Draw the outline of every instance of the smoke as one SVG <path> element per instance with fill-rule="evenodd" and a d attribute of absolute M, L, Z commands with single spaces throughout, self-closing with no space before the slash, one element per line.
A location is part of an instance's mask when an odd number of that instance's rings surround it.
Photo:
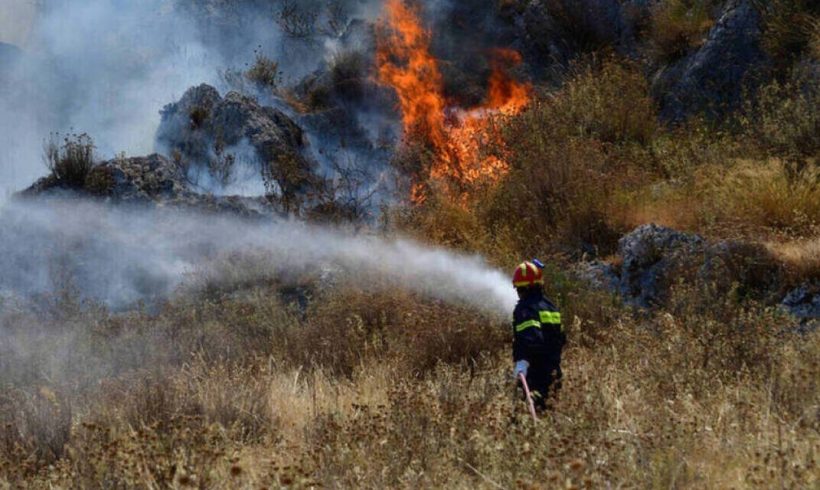
<path fill-rule="evenodd" d="M 110 158 L 118 154 L 139 155 L 154 152 L 159 109 L 180 97 L 191 86 L 207 83 L 225 91 L 231 88 L 224 75 L 227 69 L 247 69 L 258 52 L 278 61 L 284 84 L 292 86 L 329 64 L 340 51 L 359 51 L 369 58 L 373 56 L 372 24 L 381 13 L 383 0 L 151 0 L 132 1 L 116 0 L 44 0 L 36 3 L 23 0 L 6 0 L 0 10 L 1 41 L 17 43 L 25 52 L 11 60 L 0 59 L 0 200 L 46 173 L 41 158 L 43 141 L 53 132 L 86 132 L 94 138 L 101 158 Z M 441 57 L 457 61 L 471 59 L 477 39 L 495 38 L 495 28 L 486 21 L 495 10 L 493 1 L 481 0 L 474 9 L 448 0 L 426 0 L 421 3 L 435 33 Z M 344 134 L 339 143 L 306 124 L 316 157 L 327 172 L 326 155 L 340 153 L 341 160 L 357 160 L 380 173 L 390 155 L 375 149 L 385 137 L 393 115 L 391 107 L 368 107 L 366 103 L 361 107 L 347 108 L 353 125 L 359 124 L 366 140 L 357 148 L 350 147 Z"/>
<path fill-rule="evenodd" d="M 343 276 L 345 280 L 362 281 L 366 286 L 399 287 L 440 299 L 465 303 L 488 314 L 507 315 L 514 304 L 515 296 L 507 275 L 490 267 L 480 258 L 428 247 L 408 240 L 382 238 L 288 221 L 241 221 L 234 217 L 205 216 L 168 210 L 124 209 L 74 200 L 58 202 L 11 201 L 0 210 L 0 296 L 29 297 L 47 293 L 63 286 L 59 282 L 65 279 L 86 298 L 102 301 L 114 308 L 125 308 L 139 301 L 150 301 L 170 295 L 193 276 L 206 273 L 211 281 L 230 281 L 231 270 L 220 269 L 221 259 L 249 254 L 254 257 L 254 275 L 268 274 L 284 275 L 319 269 L 327 276 Z M 242 280 L 249 280 L 248 274 L 241 272 Z"/>
<path fill-rule="evenodd" d="M 512 292 L 505 275 L 486 266 L 479 258 L 462 256 L 400 240 L 384 240 L 289 222 L 251 223 L 174 212 L 116 209 L 80 202 L 2 202 L 11 192 L 22 189 L 47 172 L 42 162 L 42 142 L 53 132 L 86 132 L 92 136 L 103 159 L 122 153 L 137 155 L 153 152 L 161 107 L 179 98 L 189 87 L 206 82 L 226 91 L 225 69 L 247 67 L 259 51 L 277 61 L 285 79 L 291 83 L 327 64 L 339 50 L 361 49 L 366 57 L 372 54 L 370 23 L 381 13 L 381 0 L 339 0 L 335 2 L 176 0 L 85 0 L 44 0 L 35 14 L 26 9 L 23 53 L 0 60 L 0 270 L 0 295 L 28 296 L 46 293 L 60 286 L 61 277 L 68 278 L 86 296 L 120 308 L 173 293 L 186 279 L 224 256 L 255 250 L 266 255 L 273 271 L 293 271 L 318 264 L 375 274 L 389 282 L 440 298 L 467 302 L 484 311 L 504 313 L 512 306 Z M 382 110 L 367 110 L 366 104 L 348 114 L 371 144 L 354 145 L 343 131 L 335 139 L 304 123 L 319 159 L 338 160 L 356 167 L 368 167 L 374 159 L 384 163 L 390 155 L 372 142 L 386 138 L 378 128 L 391 126 Z M 239 175 L 225 191 L 249 194 L 261 191 L 257 181 Z M 14 24 L 23 10 L 2 5 L 3 25 Z M 433 13 L 450 11 L 454 1 L 428 1 L 424 8 Z M 308 38 L 293 35 L 305 18 L 311 25 Z M 296 5 L 298 17 L 282 20 L 283 8 Z M 203 175 L 200 187 L 212 190 L 220 188 Z M 356 28 L 334 30 L 339 23 Z M 247 173 L 253 172 L 253 162 L 246 162 Z"/>
<path fill-rule="evenodd" d="M 45 173 L 41 158 L 43 140 L 52 132 L 87 132 L 94 137 L 103 156 L 112 156 L 117 153 L 142 154 L 152 152 L 155 129 L 159 121 L 158 110 L 194 83 L 217 80 L 217 68 L 225 62 L 207 49 L 192 21 L 168 11 L 165 1 L 158 0 L 126 2 L 116 0 L 92 0 L 81 2 L 53 0 L 44 3 L 31 30 L 24 54 L 4 70 L 3 87 L 0 98 L 0 181 L 6 193 L 27 186 L 35 178 Z"/>
<path fill-rule="evenodd" d="M 233 2 L 181 0 L 86 0 L 82 2 L 67 0 L 48 0 L 35 5 L 17 1 L 0 7 L 1 25 L 19 25 L 13 37 L 8 30 L 1 40 L 18 42 L 24 53 L 11 59 L 0 58 L 0 200 L 46 173 L 41 158 L 43 141 L 53 132 L 86 132 L 94 138 L 101 156 L 107 159 L 118 154 L 141 155 L 153 152 L 161 107 L 177 99 L 191 86 L 207 83 L 223 90 L 230 89 L 223 76 L 226 70 L 248 68 L 257 49 L 278 62 L 284 78 L 291 83 L 319 68 L 331 55 L 329 46 L 321 40 L 333 35 L 319 25 L 329 22 L 324 18 L 312 18 L 311 39 L 296 38 L 283 31 L 289 25 L 279 19 L 284 4 L 298 5 L 300 14 L 312 12 L 301 2 L 244 0 Z M 346 22 L 375 12 L 376 1 L 340 1 Z"/>

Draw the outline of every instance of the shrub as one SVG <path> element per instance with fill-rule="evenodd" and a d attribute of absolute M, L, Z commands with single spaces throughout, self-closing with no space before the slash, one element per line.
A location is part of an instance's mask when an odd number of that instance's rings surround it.
<path fill-rule="evenodd" d="M 481 212 L 483 220 L 489 227 L 508 226 L 522 254 L 539 254 L 546 248 L 564 245 L 598 247 L 604 255 L 614 249 L 617 234 L 609 228 L 606 220 L 609 199 L 615 186 L 613 175 L 606 172 L 607 159 L 600 146 L 591 141 L 580 139 L 554 140 L 550 133 L 544 131 L 540 124 L 552 124 L 552 111 L 534 107 L 529 114 L 512 123 L 507 141 L 511 154 L 513 168 L 484 203 Z"/>
<path fill-rule="evenodd" d="M 44 143 L 44 162 L 54 178 L 59 182 L 71 187 L 83 187 L 87 176 L 95 164 L 94 144 L 92 139 L 88 134 L 72 134 L 64 137 L 61 146 L 54 135 Z"/>
<path fill-rule="evenodd" d="M 658 131 L 654 105 L 649 95 L 646 79 L 632 66 L 606 59 L 600 66 L 577 67 L 563 88 L 549 97 L 534 101 L 529 109 L 508 121 L 502 131 L 504 143 L 499 155 L 512 167 L 509 173 L 482 201 L 479 213 L 488 229 L 509 228 L 509 234 L 521 247 L 523 253 L 540 253 L 533 246 L 544 248 L 547 244 L 581 246 L 588 252 L 605 254 L 614 250 L 620 230 L 612 228 L 618 217 L 611 206 L 615 191 L 631 186 L 630 179 L 644 171 L 631 159 L 621 157 L 651 140 Z"/>
<path fill-rule="evenodd" d="M 260 52 L 256 52 L 256 56 L 254 64 L 245 73 L 245 77 L 252 82 L 256 84 L 258 88 L 262 89 L 275 90 L 279 83 L 280 75 L 278 63 L 269 58 Z"/>
<path fill-rule="evenodd" d="M 760 148 L 766 153 L 784 158 L 796 173 L 810 165 L 820 166 L 820 112 L 816 109 L 820 103 L 820 84 L 813 69 L 797 67 L 789 79 L 782 81 L 775 80 L 759 89 L 755 96 L 748 99 L 745 104 L 745 114 L 742 120 L 742 125 L 750 139 L 749 145 Z"/>
<path fill-rule="evenodd" d="M 305 5 L 293 0 L 283 0 L 276 17 L 277 23 L 284 33 L 293 38 L 298 39 L 308 39 L 312 37 L 316 34 L 316 26 L 319 13 L 316 5 Z"/>
<path fill-rule="evenodd" d="M 757 379 L 767 379 L 777 363 L 779 336 L 798 325 L 796 321 L 772 309 L 746 301 L 736 294 L 725 294 L 723 286 L 709 281 L 697 280 L 686 284 L 682 281 L 673 289 L 669 309 L 671 314 L 688 326 L 683 336 L 691 336 L 690 340 L 696 347 L 689 352 L 714 379 L 729 379 L 741 371 L 751 372 Z"/>
<path fill-rule="evenodd" d="M 782 68 L 788 67 L 792 61 L 807 53 L 811 54 L 817 47 L 816 40 L 818 25 L 820 21 L 820 5 L 814 0 L 753 0 L 753 4 L 761 15 L 763 26 L 763 46 L 775 62 Z"/>
<path fill-rule="evenodd" d="M 729 171 L 712 174 L 704 208 L 716 222 L 723 226 L 745 228 L 759 237 L 762 230 L 777 231 L 799 237 L 810 237 L 816 230 L 820 213 L 820 182 L 817 170 L 807 171 L 793 178 L 784 166 L 776 161 L 765 164 L 741 164 Z"/>
<path fill-rule="evenodd" d="M 379 292 L 363 289 L 351 284 L 340 284 L 322 295 L 308 313 L 308 318 L 301 329 L 284 332 L 286 348 L 285 354 L 295 367 L 321 370 L 326 373 L 350 377 L 361 365 L 389 360 L 391 364 L 400 366 L 405 372 L 420 376 L 429 373 L 440 363 L 457 364 L 477 362 L 479 358 L 503 345 L 507 332 L 466 308 L 444 304 L 438 301 L 422 299 L 395 288 Z"/>
<path fill-rule="evenodd" d="M 751 161 L 728 163 L 718 161 L 701 166 L 684 180 L 617 194 L 618 205 L 630 219 L 625 224 L 626 228 L 646 222 L 656 222 L 700 233 L 727 238 L 743 238 L 755 241 L 788 238 L 809 238 L 816 235 L 820 210 L 820 187 L 817 181 L 817 170 L 809 169 L 796 176 L 792 175 L 787 166 L 778 161 Z"/>
<path fill-rule="evenodd" d="M 64 398 L 44 385 L 34 392 L 6 387 L 0 397 L 0 453 L 0 462 L 5 460 L 11 463 L 9 470 L 14 475 L 25 478 L 33 476 L 40 468 L 56 463 L 65 453 L 65 447 L 70 439 L 71 431 L 71 411 Z"/>
<path fill-rule="evenodd" d="M 766 245 L 771 252 L 784 266 L 787 276 L 788 281 L 793 285 L 797 285 L 820 277 L 820 234 L 815 233 L 815 238 L 801 239 L 793 241 L 783 242 L 771 242 Z"/>
<path fill-rule="evenodd" d="M 591 136 L 603 142 L 614 143 L 632 142 L 646 143 L 658 132 L 657 111 L 654 102 L 650 95 L 648 82 L 646 78 L 635 65 L 613 59 L 606 59 L 598 66 L 594 63 L 586 65 L 578 65 L 570 72 L 571 76 L 565 85 L 549 104 L 556 119 L 568 126 L 571 135 L 582 136 Z"/>
<path fill-rule="evenodd" d="M 90 171 L 85 180 L 85 188 L 90 194 L 100 196 L 109 196 L 116 184 L 116 182 L 112 168 L 105 166 L 97 166 Z"/>

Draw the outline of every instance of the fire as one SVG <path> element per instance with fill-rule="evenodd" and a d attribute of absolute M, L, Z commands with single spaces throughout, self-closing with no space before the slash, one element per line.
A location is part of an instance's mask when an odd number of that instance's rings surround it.
<path fill-rule="evenodd" d="M 379 32 L 377 51 L 378 82 L 394 89 L 398 98 L 405 135 L 422 137 L 434 151 L 434 160 L 429 171 L 429 179 L 446 183 L 456 183 L 462 190 L 469 184 L 485 181 L 493 182 L 508 171 L 509 165 L 499 157 L 481 157 L 481 147 L 491 142 L 500 143 L 498 134 L 492 129 L 492 118 L 497 115 L 508 116 L 517 114 L 529 104 L 531 87 L 517 82 L 508 76 L 509 68 L 521 63 L 521 57 L 516 51 L 497 49 L 492 54 L 492 73 L 485 102 L 478 107 L 466 109 L 453 106 L 444 98 L 443 79 L 437 61 L 430 52 L 431 33 L 423 27 L 417 11 L 410 7 L 402 0 L 387 0 L 386 15 Z M 421 204 L 426 198 L 425 182 L 419 182 L 411 190 L 411 201 Z"/>

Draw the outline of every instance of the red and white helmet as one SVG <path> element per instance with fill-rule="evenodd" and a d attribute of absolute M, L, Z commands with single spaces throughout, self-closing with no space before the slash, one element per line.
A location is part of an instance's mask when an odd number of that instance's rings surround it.
<path fill-rule="evenodd" d="M 542 269 L 532 262 L 526 261 L 517 266 L 513 275 L 513 284 L 516 288 L 527 287 L 544 284 L 543 273 Z"/>

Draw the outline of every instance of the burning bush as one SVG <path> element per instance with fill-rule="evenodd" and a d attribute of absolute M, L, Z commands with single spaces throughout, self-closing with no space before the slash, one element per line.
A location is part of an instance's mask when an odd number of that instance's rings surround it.
<path fill-rule="evenodd" d="M 390 0 L 386 5 L 387 17 L 379 28 L 377 39 L 378 82 L 393 89 L 397 97 L 406 139 L 428 147 L 433 154 L 429 168 L 424 168 L 411 193 L 410 200 L 418 204 L 426 199 L 428 180 L 439 181 L 456 198 L 463 196 L 470 184 L 496 180 L 507 171 L 507 163 L 495 156 L 482 154 L 482 147 L 498 140 L 492 125 L 494 116 L 508 116 L 520 112 L 529 102 L 531 86 L 514 81 L 508 74 L 509 67 L 521 63 L 521 57 L 517 52 L 499 49 L 493 52 L 494 68 L 485 102 L 481 106 L 467 109 L 450 105 L 444 94 L 444 83 L 438 60 L 430 52 L 431 33 L 423 27 L 418 13 L 400 0 Z"/>
<path fill-rule="evenodd" d="M 574 76 L 554 96 L 536 101 L 532 107 L 509 120 L 503 129 L 504 155 L 511 168 L 510 173 L 481 205 L 484 218 L 490 227 L 509 227 L 511 237 L 527 253 L 539 253 L 534 247 L 546 247 L 548 243 L 580 245 L 588 252 L 601 253 L 612 251 L 621 232 L 612 204 L 615 193 L 630 184 L 632 174 L 644 172 L 635 161 L 625 161 L 621 150 L 650 141 L 658 130 L 653 102 L 649 96 L 646 80 L 638 71 L 614 61 L 607 61 L 599 68 L 576 68 Z"/>

